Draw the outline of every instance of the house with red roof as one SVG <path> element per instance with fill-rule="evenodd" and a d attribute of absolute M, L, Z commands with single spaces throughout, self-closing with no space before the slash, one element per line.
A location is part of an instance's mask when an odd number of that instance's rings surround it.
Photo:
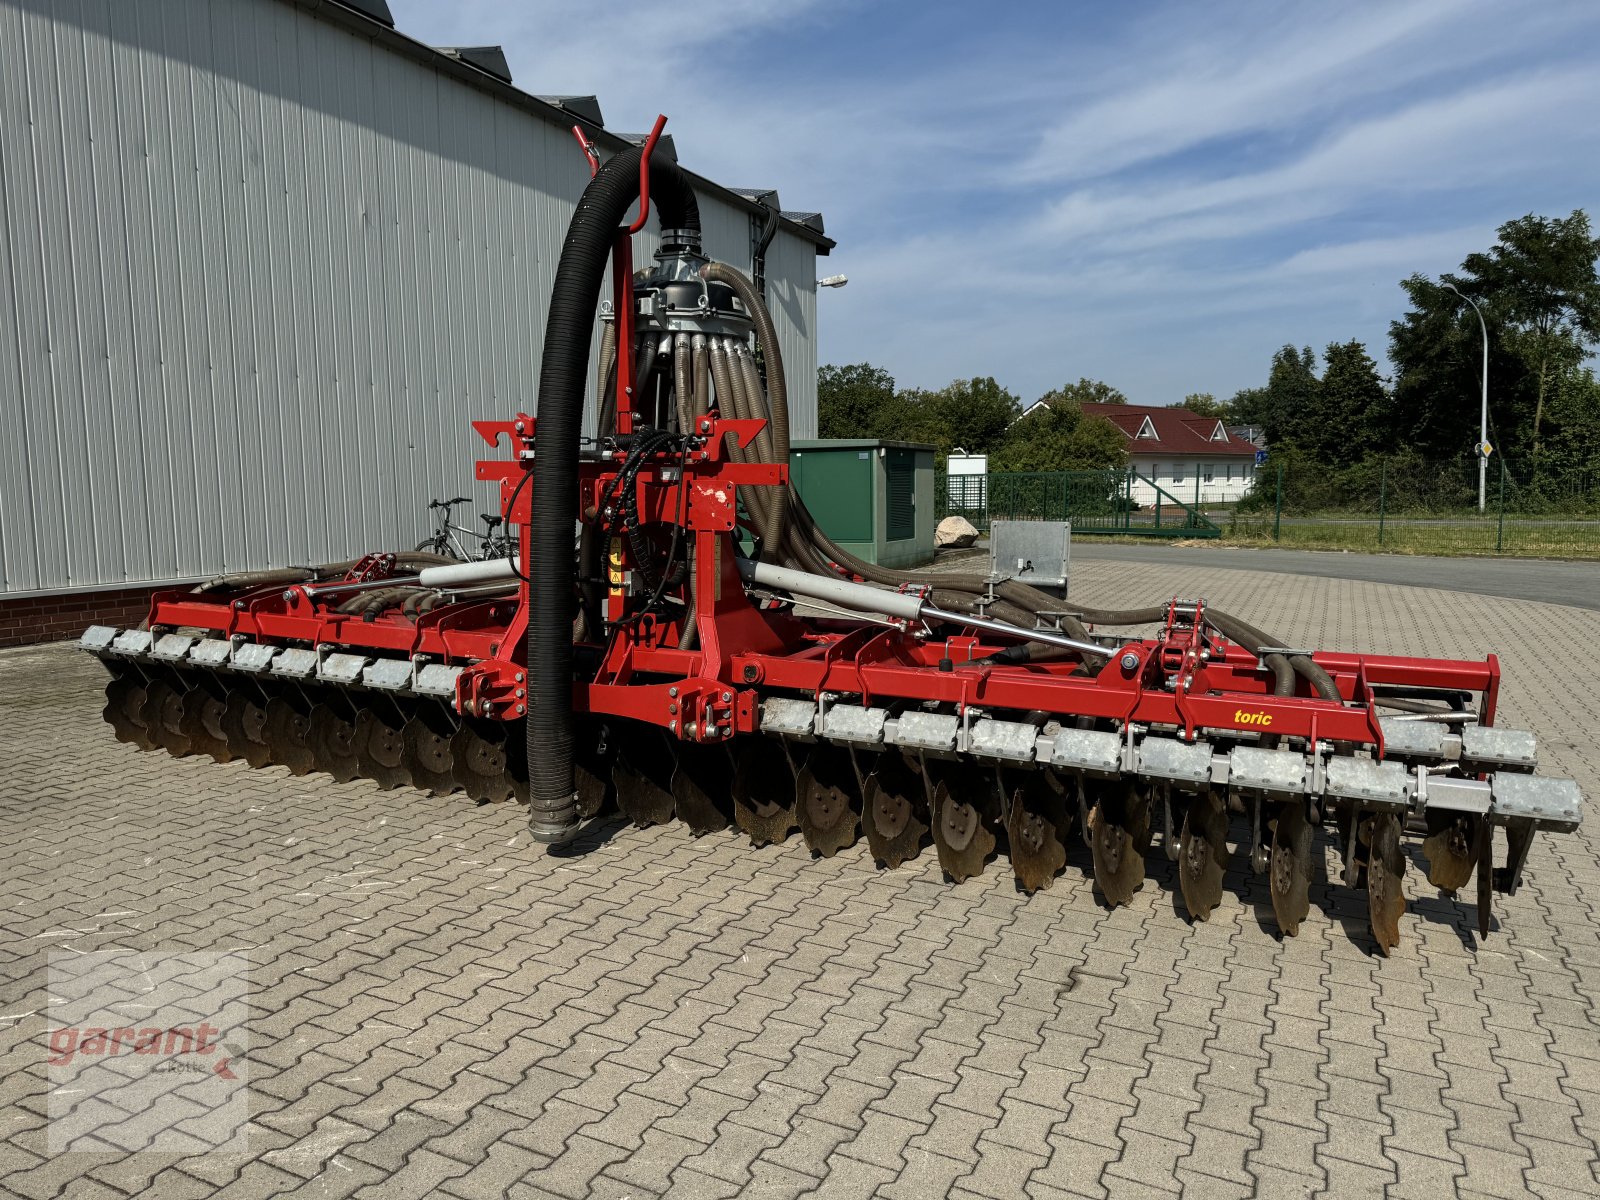
<path fill-rule="evenodd" d="M 1187 408 L 1097 403 L 1082 404 L 1085 417 L 1108 420 L 1127 437 L 1130 464 L 1136 473 L 1131 499 L 1143 507 L 1157 500 L 1157 487 L 1169 496 L 1186 502 L 1219 503 L 1240 500 L 1254 485 L 1257 446 L 1231 433 L 1219 418 L 1198 416 Z"/>

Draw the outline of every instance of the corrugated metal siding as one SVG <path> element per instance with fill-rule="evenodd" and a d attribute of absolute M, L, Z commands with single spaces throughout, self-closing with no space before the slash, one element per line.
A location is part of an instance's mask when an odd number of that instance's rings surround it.
<path fill-rule="evenodd" d="M 816 258 L 813 245 L 794 235 L 780 231 L 769 246 L 766 259 L 767 303 L 777 329 L 785 365 L 791 417 L 791 439 L 798 440 L 817 438 L 817 355 L 816 322 L 817 313 Z"/>
<path fill-rule="evenodd" d="M 564 234 L 588 170 L 565 130 L 275 0 L 0 0 L 0 593 L 160 580 L 348 555 L 417 541 L 426 531 L 428 498 L 472 493 L 489 510 L 493 493 L 471 481 L 481 447 L 468 422 L 533 408 L 548 292 Z M 815 436 L 815 247 L 781 231 L 768 252 L 769 291 L 789 373 L 796 437 Z M 749 213 L 702 196 L 707 252 L 749 269 Z"/>

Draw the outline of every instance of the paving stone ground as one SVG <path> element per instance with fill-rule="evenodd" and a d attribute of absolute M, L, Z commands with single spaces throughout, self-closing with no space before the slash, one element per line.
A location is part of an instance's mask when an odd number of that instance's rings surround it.
<path fill-rule="evenodd" d="M 1132 905 L 1109 913 L 1096 906 L 1080 846 L 1051 890 L 1022 897 L 1003 864 L 959 888 L 941 882 L 931 851 L 897 872 L 875 870 L 864 847 L 813 861 L 798 841 L 753 851 L 736 835 L 608 827 L 565 857 L 531 847 L 518 809 L 163 755 L 116 744 L 98 717 L 101 667 L 66 647 L 47 647 L 0 654 L 0 1062 L 0 1195 L 25 1197 L 206 1196 L 538 1197 L 883 1195 L 888 1197 L 1245 1196 L 1594 1196 L 1600 1121 L 1600 818 L 1575 837 L 1536 839 L 1522 892 L 1499 905 L 1500 928 L 1478 946 L 1470 907 L 1429 895 L 1415 866 L 1402 947 L 1388 961 L 1372 956 L 1362 896 L 1320 882 L 1300 937 L 1277 940 L 1263 883 L 1234 866 L 1227 899 L 1210 924 L 1187 925 L 1163 856 Z M 248 1153 L 46 1153 L 47 956 L 114 950 L 247 950 L 253 964 Z M 1107 606 L 1199 593 L 1293 643 L 1431 655 L 1500 654 L 1507 675 L 1502 720 L 1540 732 L 1542 767 L 1600 796 L 1600 612 L 1379 584 L 1095 562 L 1076 571 L 1074 597 Z"/>

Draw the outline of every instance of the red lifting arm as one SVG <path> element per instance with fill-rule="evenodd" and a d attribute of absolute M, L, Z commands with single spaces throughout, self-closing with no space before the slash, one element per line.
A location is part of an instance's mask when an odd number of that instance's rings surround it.
<path fill-rule="evenodd" d="M 571 129 L 588 161 L 591 179 L 596 175 L 599 167 L 599 159 L 598 154 L 582 130 L 581 126 L 574 124 Z"/>
<path fill-rule="evenodd" d="M 652 154 L 667 120 L 666 115 L 658 115 L 651 133 L 645 143 L 640 162 L 640 205 L 637 217 L 628 230 L 630 234 L 638 233 L 644 226 L 647 220 L 649 208 L 649 165 Z"/>

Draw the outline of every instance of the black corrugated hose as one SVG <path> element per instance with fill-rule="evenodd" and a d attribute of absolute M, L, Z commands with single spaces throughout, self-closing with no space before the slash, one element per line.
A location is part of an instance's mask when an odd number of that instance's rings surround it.
<path fill-rule="evenodd" d="M 602 166 L 584 192 L 568 230 L 556 272 L 542 350 L 536 433 L 537 468 L 530 485 L 531 528 L 530 613 L 525 652 L 529 679 L 527 727 L 531 837 L 543 844 L 557 844 L 572 838 L 579 824 L 573 771 L 572 669 L 575 568 L 571 535 L 578 518 L 578 470 L 583 406 L 591 336 L 603 277 L 617 232 L 638 197 L 642 149 L 634 148 L 616 154 Z M 648 185 L 663 228 L 700 230 L 699 214 L 693 191 L 675 164 L 653 154 Z"/>

